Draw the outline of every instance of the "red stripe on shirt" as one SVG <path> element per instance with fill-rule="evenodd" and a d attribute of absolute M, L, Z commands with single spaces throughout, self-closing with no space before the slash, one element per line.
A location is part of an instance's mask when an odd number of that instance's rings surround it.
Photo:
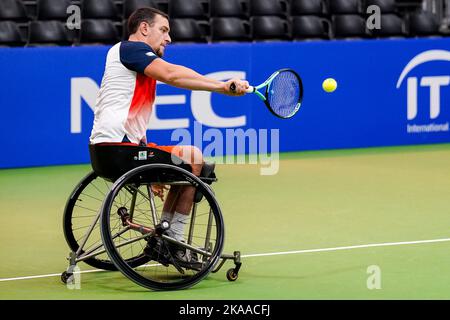
<path fill-rule="evenodd" d="M 146 117 L 146 116 L 150 114 L 155 97 L 156 80 L 153 79 L 142 74 L 138 73 L 136 78 L 136 82 L 134 94 L 131 103 L 128 115 L 128 119 L 136 117 L 138 114 Z"/>

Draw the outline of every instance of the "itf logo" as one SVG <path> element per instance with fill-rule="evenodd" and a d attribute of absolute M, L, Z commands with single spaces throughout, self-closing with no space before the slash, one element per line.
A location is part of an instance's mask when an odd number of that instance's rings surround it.
<path fill-rule="evenodd" d="M 444 74 L 445 75 L 425 76 L 420 78 L 416 77 L 407 77 L 407 120 L 410 121 L 416 119 L 419 110 L 418 101 L 418 87 L 427 87 L 429 91 L 429 106 L 419 106 L 427 110 L 429 122 L 438 118 L 441 112 L 441 93 L 450 83 L 450 75 Z M 404 68 L 397 82 L 396 88 L 399 89 L 403 81 L 410 71 L 418 66 L 428 62 L 437 61 L 450 61 L 450 51 L 442 50 L 430 50 L 421 53 L 414 57 Z M 431 122 L 424 125 L 407 124 L 407 133 L 423 133 L 449 131 L 449 123 L 437 123 Z"/>

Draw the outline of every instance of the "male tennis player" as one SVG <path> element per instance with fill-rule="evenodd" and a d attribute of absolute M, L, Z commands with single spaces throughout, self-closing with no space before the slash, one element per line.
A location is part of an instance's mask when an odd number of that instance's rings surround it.
<path fill-rule="evenodd" d="M 169 34 L 170 29 L 168 15 L 156 9 L 147 7 L 136 10 L 128 19 L 129 39 L 116 44 L 108 51 L 104 75 L 96 102 L 94 123 L 90 139 L 90 144 L 123 143 L 158 148 L 175 155 L 191 165 L 193 174 L 199 176 L 201 172 L 203 163 L 201 151 L 193 146 L 159 146 L 154 143 L 147 143 L 146 132 L 155 97 L 156 81 L 160 81 L 177 87 L 192 90 L 205 90 L 235 96 L 241 96 L 249 86 L 248 82 L 237 79 L 232 79 L 226 82 L 222 82 L 205 77 L 186 67 L 169 63 L 162 59 L 166 47 L 171 41 Z M 169 235 L 180 241 L 184 241 L 184 226 L 187 222 L 195 191 L 194 187 L 173 187 L 169 192 L 163 208 L 162 219 L 170 222 Z M 163 199 L 163 188 L 154 188 L 155 193 Z M 182 252 L 177 252 L 179 259 L 187 259 Z M 229 86 L 234 82 L 236 89 L 232 91 Z"/>

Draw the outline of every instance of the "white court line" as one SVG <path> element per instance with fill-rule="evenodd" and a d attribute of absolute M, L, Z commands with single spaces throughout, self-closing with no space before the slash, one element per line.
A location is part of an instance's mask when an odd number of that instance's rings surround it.
<path fill-rule="evenodd" d="M 266 256 L 284 255 L 293 254 L 311 253 L 318 252 L 323 252 L 345 250 L 358 249 L 363 248 L 376 247 L 393 246 L 406 245 L 421 244 L 428 243 L 449 242 L 450 238 L 444 238 L 440 239 L 423 240 L 413 241 L 398 242 L 384 243 L 380 243 L 360 245 L 349 246 L 335 247 L 314 249 L 310 249 L 293 251 L 278 252 L 266 253 L 254 254 L 242 255 L 241 258 L 261 257 Z M 21 280 L 42 278 L 58 276 L 61 276 L 61 273 L 56 273 L 52 274 L 41 275 L 31 276 L 9 278 L 0 279 L 0 282 L 12 281 Z M 106 270 L 93 269 L 95 270 L 90 270 L 80 271 L 81 274 L 86 273 L 99 272 L 103 272 Z M 150 266 L 157 266 L 155 265 L 147 265 Z"/>
<path fill-rule="evenodd" d="M 52 274 L 41 275 L 31 276 L 26 276 L 22 277 L 8 278 L 0 279 L 0 282 L 10 281 L 19 280 L 35 279 L 40 278 L 52 277 L 57 276 L 61 276 L 61 273 L 56 273 Z M 87 270 L 79 272 L 81 273 L 88 273 L 104 271 L 106 270 L 95 269 L 93 270 Z"/>
<path fill-rule="evenodd" d="M 450 241 L 450 238 L 445 238 L 441 239 L 423 240 L 413 241 L 399 242 L 385 243 L 371 244 L 361 245 L 347 246 L 330 248 L 312 249 L 294 251 L 278 252 L 271 253 L 253 254 L 240 256 L 243 257 L 251 257 L 268 256 L 279 255 L 296 254 L 307 253 L 320 252 L 331 251 L 346 250 L 363 248 L 374 247 L 392 246 L 418 244 L 427 243 L 446 242 Z"/>
<path fill-rule="evenodd" d="M 53 274 L 42 275 L 32 276 L 18 277 L 12 278 L 8 278 L 0 279 L 0 282 L 8 281 L 21 280 L 32 279 L 43 278 L 48 277 L 61 276 L 62 273 L 55 273 Z M 94 270 L 88 270 L 77 272 L 73 272 L 76 274 L 90 273 L 97 272 L 104 272 L 108 270 L 96 269 L 92 269 Z M 147 267 L 158 266 L 161 264 L 154 264 L 150 265 L 143 265 L 139 266 L 139 268 L 143 267 Z"/>

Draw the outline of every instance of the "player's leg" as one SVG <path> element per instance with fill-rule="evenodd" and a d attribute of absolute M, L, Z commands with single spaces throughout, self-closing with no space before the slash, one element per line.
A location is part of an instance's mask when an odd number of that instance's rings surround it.
<path fill-rule="evenodd" d="M 184 234 L 186 226 L 189 222 L 189 215 L 191 211 L 196 190 L 194 186 L 171 186 L 164 205 L 161 220 L 165 220 L 170 222 L 170 228 L 166 231 L 168 235 L 181 242 L 185 242 L 185 238 Z M 200 176 L 203 164 L 203 157 L 201 152 L 197 147 L 191 146 L 157 146 L 155 147 L 170 152 L 191 166 L 193 175 Z M 196 256 L 191 255 L 189 251 L 181 247 L 169 244 L 172 255 L 178 262 L 185 266 L 197 266 L 201 263 L 197 261 Z"/>
<path fill-rule="evenodd" d="M 174 195 L 168 200 L 172 200 L 173 202 L 167 202 L 167 206 L 166 209 L 172 209 L 173 216 L 171 220 L 171 227 L 170 229 L 173 237 L 180 241 L 184 241 L 184 229 L 189 219 L 189 215 L 191 210 L 196 189 L 192 186 L 182 186 L 173 192 Z M 197 147 L 191 146 L 175 146 L 171 151 L 173 155 L 178 157 L 191 166 L 193 175 L 199 176 L 201 172 L 203 164 L 203 157 L 201 152 Z"/>
<path fill-rule="evenodd" d="M 164 220 L 170 222 L 172 221 L 173 215 L 175 211 L 176 203 L 181 191 L 181 186 L 173 185 L 172 185 L 168 193 L 164 203 L 161 217 L 161 221 Z"/>
<path fill-rule="evenodd" d="M 171 229 L 174 237 L 181 241 L 184 239 L 184 225 L 187 220 L 192 207 L 195 192 L 195 188 L 191 186 L 171 186 L 170 190 L 164 203 L 161 220 L 165 220 L 171 222 L 172 226 Z M 151 143 L 149 146 L 163 150 L 170 153 L 191 166 L 193 175 L 199 176 L 201 172 L 203 164 L 203 159 L 202 152 L 196 146 L 161 146 Z"/>

